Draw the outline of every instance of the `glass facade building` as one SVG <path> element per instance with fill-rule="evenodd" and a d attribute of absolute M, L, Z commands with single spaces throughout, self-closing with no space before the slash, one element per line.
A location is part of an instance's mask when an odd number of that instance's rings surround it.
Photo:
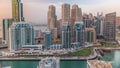
<path fill-rule="evenodd" d="M 50 30 L 48 30 L 50 29 L 46 30 L 44 35 L 45 43 L 45 48 L 50 48 L 50 47 L 52 44 L 52 34 Z"/>
<path fill-rule="evenodd" d="M 80 46 L 84 45 L 84 28 L 83 24 L 77 23 L 76 23 L 74 27 L 74 35 L 75 39 L 74 39 L 77 45 Z"/>
<path fill-rule="evenodd" d="M 15 51 L 21 49 L 23 45 L 33 45 L 34 43 L 34 30 L 32 26 L 27 23 L 23 22 L 20 22 L 13 24 L 9 31 L 10 31 L 10 35 L 9 33 L 10 37 L 9 35 L 10 39 L 10 49 L 11 51 Z"/>
<path fill-rule="evenodd" d="M 69 28 L 71 28 L 69 23 L 67 22 L 65 22 L 62 27 L 62 44 L 63 48 L 68 49 L 66 48 L 71 48 L 71 29 Z"/>

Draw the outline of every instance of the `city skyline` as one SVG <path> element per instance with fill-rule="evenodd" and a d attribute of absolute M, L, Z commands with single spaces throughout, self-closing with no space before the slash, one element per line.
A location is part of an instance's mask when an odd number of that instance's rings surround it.
<path fill-rule="evenodd" d="M 115 60 L 120 59 L 120 58 L 117 57 L 120 55 L 120 14 L 119 5 L 120 1 L 118 0 L 64 0 L 0 0 L 0 5 L 1 3 L 0 10 L 0 43 L 0 68 L 8 68 L 6 67 L 13 68 L 66 68 L 100 68 L 104 67 L 105 68 L 120 68 L 120 63 Z M 36 62 L 34 63 L 28 63 L 29 61 Z M 14 61 L 21 61 L 19 62 L 12 62 Z M 27 63 L 26 62 L 23 61 L 27 61 Z"/>
<path fill-rule="evenodd" d="M 74 4 L 76 4 L 82 9 L 83 13 L 93 13 L 94 15 L 98 13 L 96 12 L 103 12 L 104 14 L 116 11 L 117 12 L 117 16 L 120 16 L 120 10 L 118 9 L 119 3 L 120 1 L 118 0 L 105 0 L 107 1 L 101 0 L 99 0 L 95 1 L 97 0 L 89 1 L 87 0 L 83 1 L 73 0 L 75 1 L 71 1 L 65 0 L 67 1 L 62 0 L 58 1 L 53 0 L 51 1 L 47 0 L 43 1 L 36 0 L 32 1 L 34 0 L 22 0 L 24 7 L 23 6 L 24 10 L 24 14 L 25 20 L 31 22 L 40 24 L 38 23 L 45 23 L 46 25 L 47 21 L 47 16 L 48 6 L 52 4 L 55 5 L 56 9 L 56 14 L 58 19 L 62 18 L 61 17 L 61 6 L 63 3 L 67 3 L 71 5 L 72 6 Z M 2 9 L 0 15 L 0 22 L 2 22 L 2 19 L 5 18 L 11 18 L 12 16 L 11 4 L 11 0 L 1 0 L 0 2 L 1 6 L 0 9 Z M 43 7 L 44 5 L 44 9 Z M 111 6 L 113 7 L 110 7 Z"/>

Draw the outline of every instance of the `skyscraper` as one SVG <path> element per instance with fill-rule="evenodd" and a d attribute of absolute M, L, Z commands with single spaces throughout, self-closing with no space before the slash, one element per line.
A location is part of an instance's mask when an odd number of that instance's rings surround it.
<path fill-rule="evenodd" d="M 72 34 L 71 35 L 73 39 L 73 32 L 75 24 L 75 22 L 79 22 L 82 21 L 82 12 L 80 7 L 79 9 L 79 6 L 75 4 L 73 5 L 72 6 L 71 13 L 70 22 Z"/>
<path fill-rule="evenodd" d="M 10 29 L 9 30 L 10 34 L 9 32 L 9 43 L 10 47 L 9 47 L 11 52 L 14 51 L 16 51 L 22 48 L 23 45 L 33 45 L 34 43 L 34 30 L 32 26 L 25 22 L 16 22 L 18 23 L 13 23 Z"/>
<path fill-rule="evenodd" d="M 20 21 L 24 21 L 23 12 L 23 3 L 22 5 L 21 0 L 12 0 L 12 19 L 13 17 L 14 21 L 19 22 Z"/>
<path fill-rule="evenodd" d="M 9 29 L 13 22 L 13 19 L 3 19 L 2 25 L 3 37 L 3 42 L 4 44 L 8 44 L 9 38 Z"/>
<path fill-rule="evenodd" d="M 56 26 L 57 19 L 55 7 L 54 5 L 50 5 L 48 11 L 48 28 L 51 29 L 55 28 Z"/>
<path fill-rule="evenodd" d="M 67 48 L 65 49 L 70 48 L 71 48 L 71 32 L 70 25 L 67 21 L 66 23 L 63 23 L 62 28 L 62 41 L 61 39 L 63 48 Z"/>
<path fill-rule="evenodd" d="M 45 45 L 45 48 L 50 48 L 50 47 L 52 44 L 52 34 L 50 30 L 48 29 L 47 29 L 44 34 L 45 43 L 44 41 Z"/>
<path fill-rule="evenodd" d="M 70 4 L 65 4 L 67 3 L 63 4 L 62 5 L 62 24 L 66 22 L 70 22 Z"/>
<path fill-rule="evenodd" d="M 116 27 L 116 12 L 111 13 L 107 14 L 106 14 L 105 18 L 104 29 L 104 37 L 106 41 L 115 41 L 116 33 L 116 29 L 115 31 Z"/>
<path fill-rule="evenodd" d="M 79 6 L 75 4 L 72 6 L 71 13 L 71 23 L 72 29 L 76 21 L 79 22 L 77 21 L 82 21 L 82 13 L 81 8 L 77 7 Z"/>

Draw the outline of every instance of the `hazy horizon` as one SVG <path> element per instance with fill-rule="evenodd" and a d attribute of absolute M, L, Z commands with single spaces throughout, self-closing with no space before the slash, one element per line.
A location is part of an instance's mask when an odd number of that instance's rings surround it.
<path fill-rule="evenodd" d="M 66 3 L 72 4 L 70 5 L 72 6 L 74 4 L 80 5 L 79 6 L 82 10 L 83 13 L 93 13 L 95 16 L 97 13 L 98 12 L 103 12 L 104 14 L 113 12 L 117 12 L 117 16 L 120 16 L 120 12 L 119 8 L 120 4 L 119 6 L 120 1 L 118 0 L 71 0 L 73 1 L 67 0 L 58 0 L 60 1 L 54 0 L 22 0 L 22 2 L 24 6 L 23 9 L 24 7 L 24 16 L 26 21 L 34 23 L 47 23 L 47 16 L 48 6 L 52 4 L 56 6 L 56 10 L 57 18 L 60 19 L 61 17 L 61 4 Z M 11 1 L 12 0 L 0 0 L 0 9 L 3 9 L 0 12 L 0 22 L 1 22 L 3 18 L 11 18 L 12 16 Z"/>

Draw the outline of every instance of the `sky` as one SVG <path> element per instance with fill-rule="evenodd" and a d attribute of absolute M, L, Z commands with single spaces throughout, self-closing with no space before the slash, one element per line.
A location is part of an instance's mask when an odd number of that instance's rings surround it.
<path fill-rule="evenodd" d="M 30 22 L 38 24 L 43 24 L 41 23 L 46 24 L 47 22 L 47 16 L 48 6 L 51 5 L 51 4 L 56 6 L 56 14 L 58 19 L 62 18 L 61 17 L 61 6 L 63 3 L 67 3 L 71 4 L 71 6 L 74 4 L 80 5 L 79 6 L 82 10 L 83 13 L 93 13 L 95 16 L 97 13 L 98 12 L 103 12 L 104 14 L 113 12 L 117 12 L 117 16 L 120 16 L 120 0 L 22 0 L 24 7 L 23 6 L 25 20 L 28 22 Z M 0 0 L 0 22 L 2 22 L 2 19 L 5 18 L 10 18 L 12 17 L 11 2 L 13 0 Z"/>

